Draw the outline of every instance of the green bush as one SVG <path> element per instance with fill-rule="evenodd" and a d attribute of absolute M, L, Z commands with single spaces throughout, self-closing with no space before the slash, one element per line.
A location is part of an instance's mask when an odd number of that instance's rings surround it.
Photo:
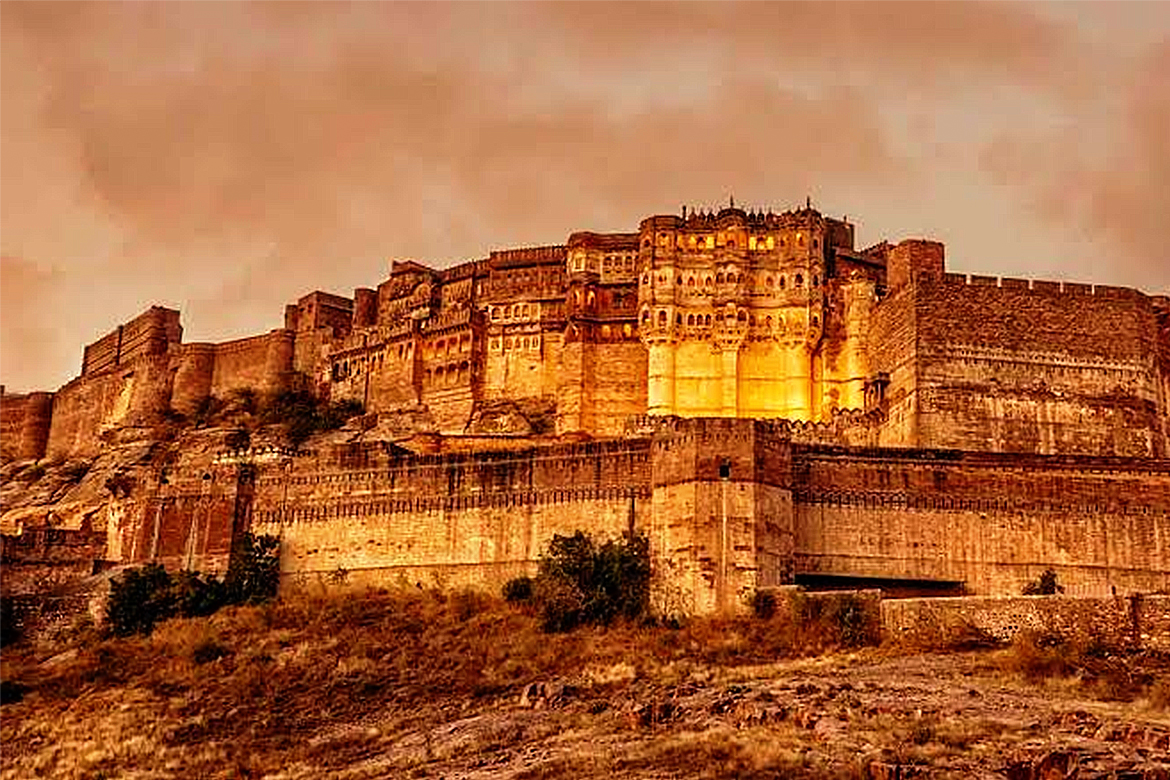
<path fill-rule="evenodd" d="M 110 628 L 115 635 L 150 634 L 156 624 L 174 616 L 193 617 L 209 615 L 226 605 L 262 603 L 275 597 L 279 583 L 278 538 L 270 536 L 257 536 L 247 533 L 242 536 L 233 549 L 227 574 L 224 579 L 187 571 L 172 575 L 162 566 L 154 563 L 130 570 L 112 582 L 107 617 Z"/>
<path fill-rule="evenodd" d="M 17 611 L 11 599 L 0 596 L 0 647 L 6 646 L 17 643 L 22 637 Z"/>
<path fill-rule="evenodd" d="M 1036 581 L 1025 584 L 1023 591 L 1023 595 L 1054 595 L 1064 592 L 1064 587 L 1057 582 L 1057 575 L 1055 571 L 1051 569 L 1046 569 L 1039 577 Z"/>
<path fill-rule="evenodd" d="M 642 534 L 625 534 L 621 540 L 610 540 L 598 546 L 584 533 L 579 531 L 571 536 L 555 535 L 539 565 L 538 575 L 533 584 L 533 598 L 541 612 L 543 624 L 546 631 L 565 631 L 583 624 L 608 625 L 617 618 L 636 619 L 648 611 L 650 571 L 648 538 Z"/>
<path fill-rule="evenodd" d="M 263 423 L 284 425 L 285 435 L 290 444 L 299 445 L 316 433 L 341 427 L 350 417 L 362 413 L 363 407 L 358 401 L 348 399 L 333 403 L 320 402 L 307 392 L 290 390 L 281 392 L 270 398 L 261 411 L 261 419 Z"/>
<path fill-rule="evenodd" d="M 274 598 L 277 594 L 279 583 L 279 539 L 273 536 L 244 533 L 233 548 L 224 584 L 227 602 L 234 604 L 257 604 Z"/>
<path fill-rule="evenodd" d="M 63 467 L 62 472 L 66 479 L 71 482 L 80 482 L 90 470 L 92 466 L 90 462 L 85 460 L 81 460 L 72 462 Z"/>
<path fill-rule="evenodd" d="M 757 618 L 766 620 L 770 619 L 775 615 L 777 607 L 776 597 L 774 593 L 767 591 L 756 591 L 752 598 L 752 609 L 754 614 Z"/>
<path fill-rule="evenodd" d="M 526 576 L 521 576 L 508 581 L 504 586 L 503 593 L 505 600 L 511 603 L 525 603 L 532 600 L 534 591 L 534 581 L 532 577 Z"/>
<path fill-rule="evenodd" d="M 224 441 L 225 445 L 228 449 L 237 451 L 250 449 L 251 443 L 251 437 L 249 432 L 243 428 L 234 430 L 227 434 Z"/>
<path fill-rule="evenodd" d="M 178 613 L 179 595 L 176 590 L 171 576 L 162 565 L 152 563 L 126 572 L 119 578 L 112 581 L 107 616 L 111 630 L 118 636 L 128 636 L 134 634 L 149 634 L 156 624 Z"/>

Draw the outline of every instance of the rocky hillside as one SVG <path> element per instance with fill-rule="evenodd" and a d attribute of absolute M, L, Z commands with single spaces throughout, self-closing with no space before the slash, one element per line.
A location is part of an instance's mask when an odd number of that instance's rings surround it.
<path fill-rule="evenodd" d="M 828 634 L 794 628 L 776 620 L 696 621 L 681 627 L 631 625 L 547 635 L 526 611 L 482 595 L 416 592 L 323 598 L 298 596 L 262 607 L 228 609 L 210 618 L 168 621 L 149 638 L 104 640 L 82 625 L 64 643 L 4 650 L 0 777 L 303 778 L 635 778 L 911 778 L 1167 777 L 1170 772 L 1169 659 L 1150 656 L 1121 657 L 1029 644 L 957 653 L 888 647 L 843 651 Z"/>

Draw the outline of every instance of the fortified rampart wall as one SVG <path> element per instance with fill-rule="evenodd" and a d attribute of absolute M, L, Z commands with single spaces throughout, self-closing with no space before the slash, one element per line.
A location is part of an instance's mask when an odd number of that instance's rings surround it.
<path fill-rule="evenodd" d="M 53 393 L 39 392 L 24 394 L 9 394 L 0 389 L 0 460 L 14 460 L 39 459 L 45 455 L 51 422 L 53 399 Z"/>
<path fill-rule="evenodd" d="M 911 292 L 914 302 L 917 438 L 907 441 L 918 446 L 1013 452 L 1106 454 L 1137 457 L 1166 457 L 1168 452 L 1164 428 L 1167 415 L 1166 380 L 1159 359 L 1159 322 L 1152 298 L 1131 289 L 1002 278 L 947 274 L 918 278 Z"/>
<path fill-rule="evenodd" d="M 323 468 L 321 460 L 290 461 L 285 470 L 266 469 L 257 477 L 251 522 L 256 531 L 279 535 L 282 540 L 282 570 L 287 580 L 389 585 L 404 584 L 475 584 L 499 588 L 506 579 L 532 571 L 552 535 L 587 530 L 595 535 L 612 536 L 646 524 L 649 496 L 649 449 L 646 441 L 613 441 L 595 444 L 565 445 L 511 452 L 389 458 L 359 469 Z"/>
<path fill-rule="evenodd" d="M 1102 595 L 1163 589 L 1170 583 L 1170 462 L 1135 459 L 1020 456 L 931 451 L 857 450 L 811 447 L 794 452 L 796 572 L 806 574 L 962 583 L 970 593 L 999 595 L 1020 593 L 1023 585 L 1051 567 L 1072 595 Z"/>
<path fill-rule="evenodd" d="M 234 537 L 247 527 L 282 539 L 282 572 L 288 582 L 473 585 L 497 589 L 509 577 L 532 572 L 552 536 L 582 531 L 609 538 L 634 527 L 648 533 L 656 576 L 655 603 L 663 610 L 691 613 L 743 609 L 756 588 L 819 578 L 862 581 L 869 587 L 918 581 L 980 595 L 1015 595 L 1050 568 L 1070 595 L 1093 596 L 1162 591 L 1170 586 L 1170 461 L 837 447 L 793 443 L 792 423 L 731 418 L 647 418 L 649 428 L 630 438 L 474 452 L 419 455 L 385 443 L 334 445 L 319 452 L 251 451 L 185 461 L 108 506 L 105 560 L 126 563 L 158 560 L 173 568 L 223 569 Z"/>
<path fill-rule="evenodd" d="M 101 448 L 104 434 L 120 428 L 146 425 L 156 420 L 168 407 L 173 385 L 173 376 L 170 370 L 171 357 L 165 354 L 144 357 L 106 373 L 80 377 L 61 387 L 53 397 L 52 416 L 46 453 L 51 457 L 72 457 L 93 455 Z"/>

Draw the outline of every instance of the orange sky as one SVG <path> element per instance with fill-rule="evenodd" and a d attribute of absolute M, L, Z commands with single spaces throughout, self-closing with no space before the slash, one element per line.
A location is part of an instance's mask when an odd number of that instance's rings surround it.
<path fill-rule="evenodd" d="M 783 210 L 811 198 L 822 211 L 857 222 L 859 244 L 919 235 L 944 240 L 952 270 L 1135 286 L 1170 294 L 1170 3 L 964 4 L 582 3 L 23 3 L 4 0 L 0 15 L 0 380 L 11 390 L 54 389 L 78 372 L 82 346 L 154 303 L 182 309 L 186 340 L 223 340 L 279 327 L 284 304 L 315 288 L 342 293 L 383 280 L 390 258 L 415 258 L 438 265 L 484 256 L 492 248 L 562 242 L 573 229 L 632 230 L 643 216 L 727 201 Z"/>

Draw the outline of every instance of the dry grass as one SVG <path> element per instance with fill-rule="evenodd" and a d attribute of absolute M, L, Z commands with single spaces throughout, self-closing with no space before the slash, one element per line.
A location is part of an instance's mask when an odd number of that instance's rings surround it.
<path fill-rule="evenodd" d="M 830 644 L 822 630 L 802 635 L 790 626 L 759 620 L 697 620 L 679 629 L 629 624 L 550 635 L 540 631 L 538 618 L 483 594 L 414 591 L 325 598 L 302 595 L 264 606 L 226 609 L 209 618 L 167 620 L 149 638 L 97 639 L 90 635 L 74 656 L 46 665 L 28 650 L 5 651 L 5 675 L 24 689 L 24 701 L 4 708 L 5 762 L 38 753 L 42 740 L 53 739 L 61 712 L 76 715 L 129 695 L 166 728 L 150 729 L 122 724 L 141 736 L 132 755 L 78 757 L 84 746 L 56 750 L 57 762 L 36 771 L 66 772 L 66 765 L 97 770 L 129 759 L 145 768 L 162 769 L 179 754 L 187 767 L 220 764 L 241 777 L 272 769 L 271 761 L 320 763 L 323 753 L 310 740 L 333 723 L 358 721 L 387 712 L 411 711 L 421 720 L 444 718 L 453 707 L 471 707 L 518 694 L 527 683 L 550 678 L 582 679 L 597 695 L 647 677 L 668 681 L 688 678 L 697 666 L 758 664 L 821 650 Z M 329 747 L 332 760 L 352 761 L 377 748 L 377 739 L 359 732 Z"/>
<path fill-rule="evenodd" d="M 437 776 L 453 763 L 492 775 L 492 767 L 523 758 L 529 777 L 697 776 L 702 777 L 860 777 L 874 761 L 910 766 L 944 764 L 1015 740 L 993 721 L 863 707 L 851 692 L 788 695 L 786 720 L 729 723 L 752 681 L 789 675 L 833 681 L 844 671 L 890 660 L 898 650 L 870 648 L 849 655 L 816 656 L 835 645 L 830 625 L 796 626 L 781 619 L 695 620 L 678 629 L 632 623 L 546 635 L 533 614 L 480 594 L 413 591 L 319 596 L 301 595 L 260 607 L 231 607 L 209 618 L 167 620 L 149 638 L 105 639 L 80 631 L 68 652 L 49 661 L 29 648 L 4 649 L 2 676 L 22 688 L 24 699 L 4 706 L 0 727 L 0 777 L 269 777 L 287 780 L 343 774 L 347 777 Z M 1081 690 L 1105 697 L 1111 658 L 1034 640 L 979 657 L 988 672 L 1002 679 L 1074 680 Z M 577 686 L 571 706 L 523 709 L 515 704 L 527 684 L 552 680 Z M 1170 687 L 1150 665 L 1130 672 L 1129 682 L 1148 708 L 1166 708 Z M 675 701 L 674 696 L 695 696 L 687 720 L 633 721 L 630 706 Z M 845 728 L 865 753 L 808 750 Z M 801 720 L 806 712 L 825 716 L 828 737 Z M 726 697 L 732 710 L 712 708 Z"/>
<path fill-rule="evenodd" d="M 1170 688 L 1170 654 L 1155 652 L 1133 653 L 1105 646 L 1093 641 L 1077 641 L 1031 633 L 1024 633 L 1017 636 L 1008 650 L 1000 655 L 1000 669 L 1034 684 L 1049 684 L 1063 680 L 1074 683 L 1082 695 L 1105 701 L 1131 702 L 1143 698 L 1155 708 L 1165 708 Z"/>

